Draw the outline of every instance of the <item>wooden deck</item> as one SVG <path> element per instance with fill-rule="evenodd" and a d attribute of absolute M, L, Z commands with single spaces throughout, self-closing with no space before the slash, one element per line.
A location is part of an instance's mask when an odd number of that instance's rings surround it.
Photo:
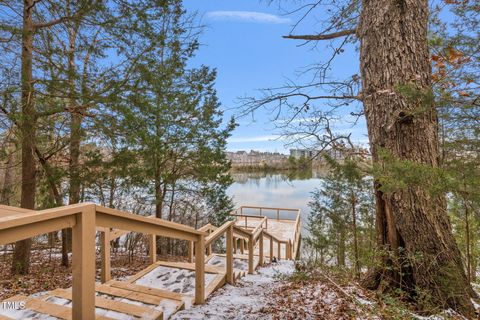
<path fill-rule="evenodd" d="M 101 232 L 102 260 L 102 282 L 94 283 L 92 305 L 96 319 L 167 319 L 173 314 L 196 303 L 201 303 L 216 290 L 229 282 L 233 284 L 247 273 L 252 273 L 259 266 L 274 259 L 295 258 L 299 246 L 300 218 L 299 209 L 277 209 L 294 211 L 296 214 L 292 220 L 266 217 L 261 215 L 261 207 L 241 207 L 231 214 L 236 219 L 219 227 L 208 225 L 199 229 L 201 242 L 191 237 L 190 263 L 180 262 L 158 261 L 152 255 L 152 264 L 143 270 L 125 280 L 110 280 L 109 241 L 127 232 L 121 229 L 112 230 L 104 225 L 96 227 L 97 232 Z M 78 304 L 74 290 L 81 291 L 78 285 L 80 275 L 85 277 L 74 264 L 74 288 L 58 289 L 29 296 L 13 296 L 0 304 L 0 319 L 93 319 L 85 313 L 76 313 L 74 309 Z M 4 232 L 9 233 L 13 216 L 19 218 L 24 214 L 32 214 L 29 210 L 1 206 L 0 211 L 0 241 Z M 222 236 L 226 237 L 227 253 L 212 253 L 212 243 Z M 249 216 L 241 214 L 242 208 L 260 209 L 260 216 Z M 160 224 L 176 229 L 178 225 Z M 177 228 L 181 231 L 188 231 L 194 234 L 192 230 Z M 147 218 L 153 222 L 158 219 Z M 170 230 L 163 230 L 163 235 Z M 182 238 L 190 238 L 185 234 Z"/>

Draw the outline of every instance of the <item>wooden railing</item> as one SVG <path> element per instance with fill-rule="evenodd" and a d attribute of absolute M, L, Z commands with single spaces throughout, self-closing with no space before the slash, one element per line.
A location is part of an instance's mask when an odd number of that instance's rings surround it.
<path fill-rule="evenodd" d="M 281 249 L 282 245 L 285 245 L 285 259 L 296 259 L 299 252 L 300 242 L 301 215 L 299 209 L 270 207 L 252 206 L 241 206 L 233 211 L 230 215 L 241 221 L 238 225 L 248 228 L 248 219 L 255 220 L 261 219 L 260 223 L 258 223 L 257 228 L 262 228 L 262 234 L 269 239 L 270 245 L 269 251 L 270 255 L 270 261 L 272 261 L 274 255 L 273 248 L 275 242 L 277 245 L 277 255 L 278 259 L 282 258 L 281 255 L 282 250 Z M 278 238 L 268 231 L 268 220 L 270 219 L 279 221 L 284 220 L 295 221 L 294 226 L 294 231 L 293 240 L 289 239 L 287 240 Z M 264 211 L 274 211 L 274 218 L 268 216 Z M 245 214 L 246 210 L 253 211 L 251 210 L 258 211 L 258 214 Z M 285 213 L 287 213 L 288 217 L 280 217 L 280 213 Z M 261 255 L 263 260 L 263 250 L 259 250 L 259 255 Z M 242 246 L 243 247 L 241 242 L 241 250 L 243 254 Z M 255 229 L 252 233 L 256 233 Z M 261 244 L 263 248 L 263 240 Z"/>
<path fill-rule="evenodd" d="M 280 212 L 284 212 L 293 213 L 296 215 L 291 219 L 283 219 L 286 220 L 296 220 L 299 215 L 300 217 L 300 209 L 284 208 L 271 207 L 253 206 L 240 206 L 239 208 L 235 209 L 234 213 L 241 216 L 245 216 L 244 211 L 245 209 L 249 209 L 258 210 L 258 215 L 248 215 L 251 216 L 265 216 L 264 212 L 265 210 L 272 211 L 276 212 L 276 220 L 281 220 L 280 217 Z"/>
<path fill-rule="evenodd" d="M 111 228 L 185 240 L 194 242 L 196 248 L 195 261 L 195 303 L 205 303 L 205 255 L 205 233 L 183 225 L 154 218 L 149 218 L 95 205 L 90 203 L 84 203 L 57 208 L 35 211 L 21 212 L 0 217 L 0 244 L 5 244 L 33 237 L 38 235 L 56 231 L 67 228 L 72 228 L 72 274 L 73 278 L 72 295 L 72 319 L 95 319 L 95 251 L 96 231 L 98 227 L 104 228 L 102 239 L 103 255 L 107 255 L 110 239 L 106 231 Z M 102 264 L 102 276 L 107 277 L 107 266 Z M 151 247 L 150 251 L 154 252 Z"/>
<path fill-rule="evenodd" d="M 72 299 L 72 319 L 95 319 L 95 256 L 96 232 L 100 231 L 101 261 L 101 279 L 103 283 L 110 279 L 110 242 L 115 239 L 129 232 L 148 234 L 150 242 L 150 258 L 152 263 L 156 261 L 156 236 L 166 237 L 189 241 L 189 261 L 195 263 L 195 303 L 200 304 L 205 302 L 205 252 L 211 255 L 214 241 L 225 235 L 226 239 L 226 281 L 234 284 L 233 263 L 234 255 L 237 251 L 237 240 L 240 240 L 241 252 L 248 246 L 248 273 L 254 273 L 254 254 L 257 247 L 259 266 L 264 264 L 264 238 L 268 238 L 270 243 L 270 262 L 274 256 L 273 244 L 277 244 L 277 258 L 282 258 L 282 245 L 285 245 L 285 259 L 295 259 L 299 250 L 300 228 L 300 210 L 294 209 L 244 206 L 231 213 L 237 220 L 229 221 L 218 227 L 208 224 L 197 230 L 187 226 L 155 218 L 136 215 L 88 203 L 83 203 L 62 207 L 38 211 L 20 210 L 12 210 L 4 215 L 0 211 L 0 245 L 67 228 L 72 228 L 72 270 L 73 276 Z M 293 239 L 280 239 L 272 233 L 268 227 L 268 217 L 263 214 L 264 210 L 276 210 L 277 214 L 274 220 L 288 220 L 295 221 Z M 292 219 L 280 219 L 280 211 L 293 212 L 297 215 Z M 259 210 L 259 215 L 242 214 L 244 209 L 252 209 Z M 257 220 L 256 225 L 248 226 L 248 218 Z M 245 228 L 242 224 L 236 224 L 239 219 L 245 219 Z"/>

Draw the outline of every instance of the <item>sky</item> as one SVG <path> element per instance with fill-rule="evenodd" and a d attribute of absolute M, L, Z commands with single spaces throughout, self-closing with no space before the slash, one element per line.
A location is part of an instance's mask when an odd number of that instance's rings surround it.
<path fill-rule="evenodd" d="M 216 89 L 226 118 L 239 115 L 243 97 L 261 97 L 260 89 L 283 86 L 289 78 L 295 80 L 299 73 L 313 64 L 329 57 L 327 48 L 323 45 L 315 48 L 311 45 L 300 46 L 301 41 L 283 39 L 282 35 L 288 35 L 299 15 L 288 15 L 284 13 L 296 7 L 279 7 L 260 0 L 185 0 L 184 5 L 188 12 L 197 12 L 205 29 L 200 38 L 201 46 L 195 58 L 190 62 L 193 67 L 203 64 L 217 69 Z M 252 115 L 237 119 L 238 126 L 228 141 L 227 149 L 231 151 L 246 150 L 255 150 L 288 153 L 288 150 L 296 145 L 288 145 L 272 121 L 275 115 L 266 109 L 259 109 Z M 334 63 L 331 74 L 332 78 L 341 79 L 358 73 L 358 54 L 354 48 L 348 48 Z M 362 119 L 358 125 L 351 127 L 349 112 L 355 109 L 340 111 L 335 126 L 337 131 L 342 133 L 351 132 L 354 143 L 366 145 L 366 128 Z M 319 32 L 315 18 L 321 17 L 322 12 L 317 12 L 317 17 L 308 19 L 296 32 L 301 33 L 312 33 Z"/>

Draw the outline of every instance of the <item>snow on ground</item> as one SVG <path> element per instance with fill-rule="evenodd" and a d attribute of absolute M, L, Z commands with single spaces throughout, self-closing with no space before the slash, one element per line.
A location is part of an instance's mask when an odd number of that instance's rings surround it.
<path fill-rule="evenodd" d="M 225 267 L 226 263 L 226 258 L 222 256 L 215 256 L 206 263 L 209 265 L 211 265 L 219 267 Z M 233 268 L 236 269 L 241 270 L 248 271 L 248 260 L 244 259 L 234 259 L 233 262 Z M 254 257 L 254 264 L 257 263 L 258 258 Z"/>
<path fill-rule="evenodd" d="M 195 306 L 189 309 L 181 311 L 175 314 L 171 319 L 210 319 L 214 320 L 219 319 L 235 319 L 239 320 L 254 319 L 271 319 L 268 315 L 263 313 L 263 309 L 267 304 L 269 300 L 268 294 L 272 288 L 280 286 L 283 282 L 278 279 L 278 275 L 283 274 L 291 274 L 294 270 L 294 265 L 292 261 L 280 261 L 279 263 L 273 264 L 263 268 L 258 269 L 256 274 L 248 275 L 237 281 L 236 286 L 227 285 L 217 291 L 210 297 L 205 305 Z"/>
<path fill-rule="evenodd" d="M 135 281 L 135 284 L 156 288 L 168 290 L 179 293 L 193 293 L 195 288 L 195 273 L 191 270 L 174 268 L 162 266 L 159 266 L 139 279 Z M 205 273 L 205 287 L 215 278 L 216 274 Z"/>

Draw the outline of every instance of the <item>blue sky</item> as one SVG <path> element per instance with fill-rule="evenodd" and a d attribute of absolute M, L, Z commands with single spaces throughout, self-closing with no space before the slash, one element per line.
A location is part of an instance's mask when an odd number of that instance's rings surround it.
<path fill-rule="evenodd" d="M 220 101 L 227 117 L 238 114 L 241 103 L 239 98 L 247 96 L 260 96 L 259 89 L 282 86 L 289 79 L 295 79 L 299 72 L 310 65 L 328 57 L 324 45 L 314 48 L 310 45 L 299 46 L 302 42 L 284 39 L 280 37 L 289 33 L 298 16 L 283 15 L 283 10 L 274 5 L 269 6 L 265 1 L 253 0 L 232 1 L 228 0 L 187 0 L 183 2 L 187 10 L 199 12 L 202 22 L 206 27 L 201 39 L 202 46 L 191 63 L 193 66 L 203 64 L 216 68 L 218 72 L 216 87 Z M 234 132 L 228 143 L 228 150 L 255 150 L 287 152 L 290 147 L 285 145 L 286 141 L 279 137 L 279 133 L 272 122 L 273 115 L 265 109 L 260 109 L 251 117 L 245 117 L 238 120 L 239 126 Z M 338 79 L 358 73 L 358 63 L 357 52 L 351 48 L 338 58 L 333 67 L 331 76 Z M 348 119 L 349 110 L 340 111 L 336 129 L 342 132 L 352 132 L 353 141 L 365 143 L 366 128 L 363 122 L 352 128 L 351 124 L 342 120 Z M 313 18 L 306 21 L 305 26 L 298 29 L 297 33 L 309 33 L 316 32 Z"/>

